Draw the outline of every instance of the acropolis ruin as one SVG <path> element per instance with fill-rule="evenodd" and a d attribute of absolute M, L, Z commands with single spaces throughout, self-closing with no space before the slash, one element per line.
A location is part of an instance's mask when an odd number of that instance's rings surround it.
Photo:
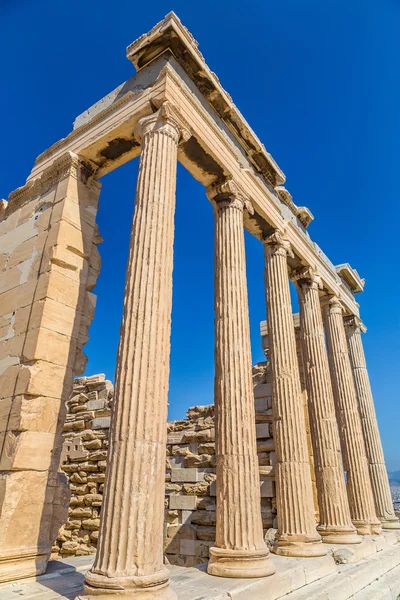
<path fill-rule="evenodd" d="M 364 281 L 348 262 L 335 266 L 307 233 L 314 216 L 306 206 L 298 206 L 284 185 L 286 177 L 207 65 L 194 38 L 172 12 L 126 49 L 137 73 L 75 119 L 72 132 L 39 155 L 25 184 L 0 203 L 0 598 L 10 599 L 13 580 L 22 585 L 45 573 L 51 554 L 62 560 L 97 554 L 85 570 L 84 585 L 75 595 L 80 600 L 223 600 L 396 599 L 400 594 L 400 523 L 393 506 L 363 347 L 364 327 L 355 295 L 363 291 Z M 214 406 L 189 408 L 187 420 L 167 422 L 170 347 L 175 197 L 177 160 L 204 186 L 204 200 L 214 208 L 215 371 Z M 102 376 L 84 376 L 86 360 L 83 350 L 96 306 L 95 286 L 100 269 L 100 235 L 96 222 L 101 177 L 136 157 L 140 158 L 124 296 L 124 305 L 114 385 Z M 261 337 L 266 363 L 252 364 L 244 237 L 245 229 L 264 245 L 266 321 L 261 324 Z M 299 314 L 293 315 L 289 281 L 298 289 Z"/>

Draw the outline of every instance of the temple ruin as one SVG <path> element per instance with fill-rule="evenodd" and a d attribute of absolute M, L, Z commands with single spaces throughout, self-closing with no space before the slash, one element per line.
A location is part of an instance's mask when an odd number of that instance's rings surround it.
<path fill-rule="evenodd" d="M 198 585 L 204 599 L 243 598 L 274 600 L 292 592 L 289 599 L 334 597 L 310 585 L 343 585 L 333 554 L 348 557 L 341 562 L 365 561 L 363 584 L 355 576 L 347 598 L 367 599 L 364 588 L 378 579 L 393 599 L 400 593 L 399 520 L 394 512 L 362 342 L 363 326 L 355 294 L 363 291 L 364 282 L 349 264 L 334 265 L 307 232 L 313 217 L 308 208 L 294 204 L 283 173 L 204 61 L 194 38 L 172 13 L 126 49 L 137 73 L 75 119 L 73 131 L 39 156 L 25 184 L 0 203 L 0 583 L 44 574 L 52 550 L 71 555 L 80 550 L 68 532 L 83 531 L 80 555 L 97 551 L 94 563 L 86 573 L 82 600 L 199 598 L 171 582 L 171 564 L 183 568 L 205 563 Z M 191 409 L 188 421 L 167 425 L 175 197 L 177 160 L 202 184 L 215 214 L 215 406 Z M 93 292 L 100 269 L 100 236 L 96 222 L 101 177 L 139 155 L 140 159 L 124 298 L 124 306 L 114 388 L 101 377 L 82 378 L 87 361 L 83 351 L 97 302 Z M 244 228 L 263 244 L 265 259 L 266 322 L 261 326 L 268 364 L 253 370 L 250 345 Z M 297 287 L 300 311 L 294 318 L 289 291 L 290 279 Z M 76 502 L 71 505 L 66 473 Z"/>

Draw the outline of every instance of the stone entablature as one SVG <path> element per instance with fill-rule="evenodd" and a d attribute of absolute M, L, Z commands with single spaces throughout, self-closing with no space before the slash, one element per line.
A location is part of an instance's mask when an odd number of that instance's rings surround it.
<path fill-rule="evenodd" d="M 216 503 L 216 474 L 214 405 L 192 407 L 187 412 L 187 419 L 167 423 L 167 446 L 164 545 L 165 557 L 171 565 L 190 566 L 207 562 L 209 557 L 209 548 L 215 543 Z M 95 554 L 97 546 L 107 458 L 111 409 L 114 395 L 113 385 L 101 374 L 76 379 L 71 398 L 67 403 L 67 416 L 63 431 L 64 442 L 61 458 L 61 470 L 66 474 L 71 492 L 68 519 L 61 529 L 52 549 L 53 555 L 69 556 Z M 276 459 L 273 442 L 270 374 L 265 362 L 253 367 L 254 399 L 260 491 L 261 498 L 260 509 L 264 534 L 271 528 L 276 527 L 276 503 L 274 477 L 274 466 Z"/>

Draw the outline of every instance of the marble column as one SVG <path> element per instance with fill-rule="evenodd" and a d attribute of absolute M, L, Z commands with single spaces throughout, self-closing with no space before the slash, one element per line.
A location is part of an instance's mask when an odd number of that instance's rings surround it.
<path fill-rule="evenodd" d="M 336 419 L 333 394 L 325 345 L 322 315 L 319 297 L 320 278 L 309 268 L 301 268 L 293 273 L 292 278 L 297 284 L 300 312 L 300 333 L 302 345 L 310 422 L 319 510 L 319 524 L 317 529 L 325 543 L 347 544 L 358 543 L 362 540 L 351 521 L 344 476 L 339 437 Z"/>
<path fill-rule="evenodd" d="M 400 523 L 394 512 L 393 504 L 378 425 L 365 357 L 361 335 L 367 329 L 356 315 L 344 318 L 349 353 L 361 420 L 372 488 L 375 504 L 376 513 L 381 522 L 384 529 L 400 529 Z"/>
<path fill-rule="evenodd" d="M 376 515 L 360 418 L 358 410 L 357 400 L 348 351 L 341 304 L 337 297 L 334 296 L 323 300 L 323 312 L 332 384 L 344 465 L 346 476 L 350 513 L 353 523 L 361 535 L 369 535 L 381 532 L 381 525 Z"/>
<path fill-rule="evenodd" d="M 263 538 L 260 504 L 260 482 L 255 430 L 255 418 L 252 373 L 243 219 L 244 201 L 233 181 L 227 181 L 208 188 L 208 196 L 212 200 L 215 210 L 215 380 L 217 492 L 216 497 L 216 544 L 210 549 L 209 574 L 225 577 L 260 577 L 273 574 L 275 570 L 269 558 L 269 552 Z"/>
<path fill-rule="evenodd" d="M 278 554 L 288 556 L 320 556 L 326 554 L 326 549 L 321 542 L 321 538 L 316 530 L 310 469 L 298 364 L 288 276 L 287 258 L 290 246 L 277 231 L 264 240 L 266 269 L 265 273 L 268 331 L 271 357 L 274 435 L 277 459 L 276 470 L 276 482 L 278 529 L 274 550 Z"/>
<path fill-rule="evenodd" d="M 84 597 L 96 600 L 114 597 L 133 598 L 137 600 L 171 600 L 177 597 L 169 586 L 169 573 L 163 563 L 163 537 L 167 403 L 169 371 L 174 225 L 177 149 L 182 132 L 178 123 L 171 115 L 166 104 L 158 112 L 140 119 L 135 133 L 142 145 L 129 253 L 124 300 L 124 308 L 116 368 L 115 393 L 110 438 L 109 461 L 107 468 L 98 547 L 94 565 L 86 575 Z"/>

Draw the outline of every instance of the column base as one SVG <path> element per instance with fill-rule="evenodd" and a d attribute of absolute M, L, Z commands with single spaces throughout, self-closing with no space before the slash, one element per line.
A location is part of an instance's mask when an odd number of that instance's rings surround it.
<path fill-rule="evenodd" d="M 325 528 L 322 526 L 318 526 L 317 529 L 318 532 L 321 536 L 323 543 L 334 544 L 357 544 L 361 543 L 362 539 L 358 534 L 355 527 L 351 528 Z"/>
<path fill-rule="evenodd" d="M 50 555 L 50 551 L 38 552 L 37 547 L 31 550 L 27 550 L 26 548 L 20 550 L 14 550 L 6 555 L 0 555 L 0 583 L 37 576 L 45 573 Z"/>
<path fill-rule="evenodd" d="M 109 577 L 95 573 L 90 571 L 86 574 L 83 594 L 77 596 L 76 600 L 111 600 L 114 598 L 120 598 L 124 600 L 177 600 L 177 595 L 170 586 L 169 572 L 166 568 L 149 576 L 115 577 Z"/>
<path fill-rule="evenodd" d="M 387 520 L 381 520 L 381 525 L 384 530 L 400 530 L 400 522 L 398 518 L 394 517 L 393 519 Z"/>
<path fill-rule="evenodd" d="M 266 577 L 275 573 L 275 568 L 269 559 L 269 551 L 267 547 L 260 550 L 251 551 L 241 550 L 234 550 L 212 547 L 210 550 L 210 558 L 207 569 L 208 574 L 221 577 L 238 578 L 251 578 Z"/>
<path fill-rule="evenodd" d="M 382 531 L 382 525 L 380 521 L 372 522 L 352 521 L 357 530 L 358 535 L 379 535 Z"/>
<path fill-rule="evenodd" d="M 312 536 L 308 536 L 308 540 L 306 535 L 300 535 L 294 536 L 279 537 L 276 541 L 271 552 L 278 555 L 290 557 L 315 557 L 324 556 L 328 553 L 326 547 L 323 545 L 320 537 Z"/>

